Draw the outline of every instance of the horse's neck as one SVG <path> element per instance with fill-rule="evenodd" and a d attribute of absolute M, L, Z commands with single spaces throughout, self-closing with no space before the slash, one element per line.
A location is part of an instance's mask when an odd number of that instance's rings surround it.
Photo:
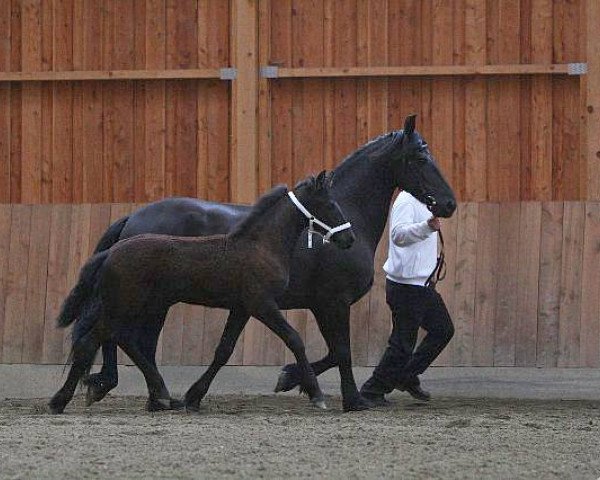
<path fill-rule="evenodd" d="M 380 240 L 386 225 L 390 204 L 395 188 L 390 167 L 383 159 L 374 159 L 362 158 L 352 160 L 346 165 L 342 165 L 336 172 L 332 188 L 332 194 L 351 221 L 355 233 L 366 239 L 374 252 Z"/>
<path fill-rule="evenodd" d="M 298 238 L 306 225 L 306 219 L 292 203 L 287 195 L 274 206 L 266 211 L 262 219 L 251 227 L 247 233 L 248 238 L 252 238 L 253 241 L 265 246 L 269 251 L 277 255 L 287 264 L 292 256 L 294 248 Z"/>

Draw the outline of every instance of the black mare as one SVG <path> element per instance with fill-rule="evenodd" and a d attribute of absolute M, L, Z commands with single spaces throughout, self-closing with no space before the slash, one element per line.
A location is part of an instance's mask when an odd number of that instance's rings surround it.
<path fill-rule="evenodd" d="M 335 170 L 335 180 L 330 192 L 351 222 L 357 239 L 352 248 L 343 251 L 316 241 L 313 250 L 307 250 L 305 237 L 298 242 L 292 262 L 289 286 L 277 303 L 281 309 L 307 308 L 312 311 L 329 350 L 324 358 L 311 364 L 317 376 L 333 366 L 339 365 L 344 410 L 357 410 L 366 408 L 366 404 L 358 392 L 351 368 L 350 333 L 349 321 L 351 305 L 368 292 L 373 284 L 375 251 L 385 227 L 390 203 L 396 188 L 405 190 L 430 207 L 433 215 L 450 218 L 457 206 L 454 193 L 440 172 L 426 142 L 415 129 L 416 115 L 406 117 L 404 129 L 379 136 L 349 155 Z M 222 204 L 189 198 L 171 198 L 153 203 L 114 223 L 99 242 L 96 251 L 102 251 L 119 240 L 143 233 L 166 233 L 176 235 L 208 235 L 227 232 L 248 213 L 251 207 L 243 205 Z M 102 345 L 103 365 L 101 372 L 90 376 L 87 381 L 89 398 L 100 401 L 117 383 L 116 343 L 108 341 Z M 276 390 L 289 390 L 300 384 L 300 371 L 295 363 L 284 366 Z M 154 361 L 159 328 L 140 337 L 141 348 L 148 359 Z M 221 342 L 232 342 L 226 326 Z"/>

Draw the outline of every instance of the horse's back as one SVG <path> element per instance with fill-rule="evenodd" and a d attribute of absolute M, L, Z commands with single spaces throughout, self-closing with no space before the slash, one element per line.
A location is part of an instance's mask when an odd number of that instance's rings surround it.
<path fill-rule="evenodd" d="M 202 236 L 228 233 L 240 220 L 244 218 L 251 207 L 246 205 L 224 204 L 186 197 L 175 197 L 154 202 L 138 210 L 131 215 L 121 234 L 121 239 L 128 238 L 136 235 L 150 233 L 180 236 Z"/>

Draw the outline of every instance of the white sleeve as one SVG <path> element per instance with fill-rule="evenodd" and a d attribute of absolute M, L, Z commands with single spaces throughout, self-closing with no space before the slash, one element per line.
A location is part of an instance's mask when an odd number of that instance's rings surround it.
<path fill-rule="evenodd" d="M 409 245 L 427 239 L 434 231 L 429 226 L 427 221 L 418 222 L 414 222 L 415 212 L 412 204 L 403 202 L 394 205 L 392 212 L 390 225 L 391 231 L 391 240 L 395 245 L 400 247 Z"/>

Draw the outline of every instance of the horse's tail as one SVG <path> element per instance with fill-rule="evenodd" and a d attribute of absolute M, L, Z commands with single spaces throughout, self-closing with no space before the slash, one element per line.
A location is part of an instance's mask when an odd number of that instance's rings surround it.
<path fill-rule="evenodd" d="M 109 249 L 113 245 L 120 239 L 120 235 L 123 229 L 129 218 L 129 216 L 125 216 L 113 223 L 109 227 L 104 234 L 100 239 L 94 251 L 95 254 Z"/>
<path fill-rule="evenodd" d="M 57 326 L 61 328 L 65 328 L 74 322 L 80 315 L 83 307 L 87 300 L 92 297 L 98 276 L 98 272 L 109 254 L 108 249 L 96 254 L 86 263 L 82 269 L 77 283 L 73 288 L 63 303 L 61 310 L 57 318 Z"/>

